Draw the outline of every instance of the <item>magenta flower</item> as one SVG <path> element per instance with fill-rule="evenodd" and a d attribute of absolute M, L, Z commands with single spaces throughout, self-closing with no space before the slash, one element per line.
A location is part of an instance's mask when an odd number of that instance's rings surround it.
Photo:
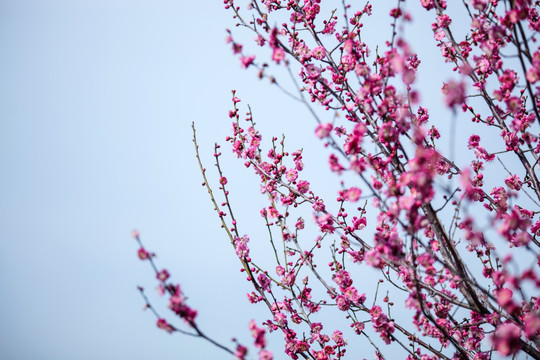
<path fill-rule="evenodd" d="M 321 139 L 329 136 L 333 128 L 333 125 L 330 123 L 324 123 L 326 124 L 321 124 L 317 125 L 315 132 L 316 136 Z"/>
<path fill-rule="evenodd" d="M 247 355 L 248 350 L 247 347 L 244 346 L 240 344 L 238 344 L 235 352 L 234 355 L 235 356 L 237 360 L 244 360 L 246 355 Z"/>
<path fill-rule="evenodd" d="M 315 59 L 320 60 L 322 60 L 326 55 L 326 49 L 322 46 L 316 46 L 312 51 L 312 55 Z"/>
<path fill-rule="evenodd" d="M 285 174 L 287 181 L 292 182 L 296 181 L 296 180 L 298 177 L 298 172 L 294 169 L 289 169 Z"/>
<path fill-rule="evenodd" d="M 242 237 L 236 237 L 234 241 L 234 242 L 236 249 L 235 249 L 237 256 L 241 258 L 245 258 L 249 256 L 249 252 L 250 252 L 249 248 L 247 244 L 249 242 L 249 238 L 246 234 Z"/>
<path fill-rule="evenodd" d="M 495 349 L 503 356 L 508 356 L 516 353 L 521 349 L 521 345 L 520 341 L 521 331 L 518 326 L 511 322 L 506 322 L 497 326 L 495 333 L 492 335 L 491 340 Z"/>
<path fill-rule="evenodd" d="M 463 104 L 465 100 L 465 82 L 457 82 L 451 79 L 448 83 L 443 85 L 442 91 L 444 95 L 445 104 L 449 107 L 454 107 L 457 105 L 459 106 Z"/>
<path fill-rule="evenodd" d="M 259 352 L 259 360 L 273 360 L 273 353 L 271 351 L 267 350 L 263 350 Z"/>
<path fill-rule="evenodd" d="M 309 190 L 309 186 L 310 186 L 309 182 L 308 182 L 304 180 L 301 180 L 297 182 L 297 188 L 300 193 L 304 194 L 308 192 Z"/>
<path fill-rule="evenodd" d="M 257 327 L 257 326 L 254 320 L 251 320 L 249 324 L 249 328 L 254 339 L 254 343 L 257 348 L 264 349 L 266 346 L 266 341 L 264 336 L 265 332 L 266 331 L 262 328 Z"/>
<path fill-rule="evenodd" d="M 162 281 L 160 282 L 165 282 L 170 276 L 169 272 L 165 269 L 159 271 L 156 276 L 158 280 Z"/>
<path fill-rule="evenodd" d="M 149 259 L 150 255 L 149 254 L 145 249 L 141 247 L 138 251 L 138 255 L 139 259 L 144 260 Z"/>
<path fill-rule="evenodd" d="M 168 324 L 166 320 L 162 318 L 159 318 L 157 321 L 157 327 L 168 332 L 168 333 L 172 333 L 174 330 L 172 326 Z"/>
<path fill-rule="evenodd" d="M 255 56 L 253 55 L 249 56 L 242 56 L 240 57 L 240 61 L 241 63 L 243 68 L 246 68 L 250 66 L 253 62 L 255 58 Z"/>

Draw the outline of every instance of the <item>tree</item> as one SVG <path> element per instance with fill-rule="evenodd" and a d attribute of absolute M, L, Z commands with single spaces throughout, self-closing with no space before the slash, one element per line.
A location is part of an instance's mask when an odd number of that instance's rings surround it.
<path fill-rule="evenodd" d="M 524 356 L 540 360 L 540 183 L 538 176 L 540 145 L 540 48 L 536 45 L 540 24 L 538 0 L 468 0 L 447 4 L 445 0 L 397 1 L 388 13 L 391 20 L 390 36 L 384 44 L 369 44 L 362 23 L 385 5 L 314 0 L 261 0 L 242 1 L 224 0 L 225 8 L 232 12 L 240 30 L 253 34 L 260 49 L 247 51 L 230 30 L 228 40 L 244 68 L 256 70 L 258 77 L 278 86 L 305 105 L 316 121 L 315 135 L 328 147 L 328 167 L 342 183 L 335 191 L 336 199 L 324 198 L 310 188 L 310 179 L 304 179 L 303 150 L 288 151 L 284 139 L 273 137 L 268 145 L 256 128 L 250 108 L 245 109 L 233 90 L 232 134 L 226 138 L 235 156 L 254 172 L 269 203 L 260 212 L 268 230 L 268 246 L 273 264 L 268 266 L 268 258 L 254 258 L 249 245 L 249 235 L 240 233 L 227 188 L 228 181 L 220 165 L 220 145 L 216 145 L 214 157 L 219 179 L 207 178 L 193 126 L 196 155 L 212 205 L 253 289 L 247 300 L 268 306 L 269 316 L 260 327 L 253 321 L 249 325 L 260 359 L 274 358 L 266 347 L 265 332 L 280 332 L 284 339 L 284 352 L 292 359 L 342 359 L 353 342 L 371 345 L 377 358 L 440 359 L 488 359 L 499 356 Z M 440 87 L 445 104 L 422 102 L 422 90 L 415 82 L 422 70 L 422 46 L 406 36 L 416 16 L 432 17 L 431 34 L 449 71 Z M 201 337 L 243 360 L 248 348 L 238 343 L 234 349 L 214 341 L 196 325 L 196 311 L 188 305 L 180 286 L 170 282 L 167 270 L 159 270 L 136 234 L 141 259 L 150 261 L 160 283 L 161 291 L 169 296 L 169 308 L 185 322 L 187 331 L 171 325 L 145 300 L 158 317 L 157 327 Z M 452 116 L 452 132 L 440 130 L 443 122 L 429 114 L 440 113 Z M 357 286 L 365 273 L 376 276 L 371 288 Z M 290 86 L 277 77 L 280 68 L 291 76 Z M 317 232 L 315 242 L 308 238 L 311 230 Z M 219 194 L 212 190 L 217 181 Z M 334 329 L 336 319 L 343 321 Z"/>

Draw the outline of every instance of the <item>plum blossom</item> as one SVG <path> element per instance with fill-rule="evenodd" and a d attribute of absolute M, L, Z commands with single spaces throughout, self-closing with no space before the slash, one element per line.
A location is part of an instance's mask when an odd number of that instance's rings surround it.
<path fill-rule="evenodd" d="M 459 106 L 464 103 L 466 94 L 465 89 L 465 82 L 458 82 L 454 80 L 450 80 L 448 83 L 443 85 L 442 91 L 444 95 L 444 99 L 445 103 L 448 107 L 454 108 L 457 104 Z"/>
<path fill-rule="evenodd" d="M 506 356 L 512 355 L 517 353 L 521 348 L 521 344 L 520 341 L 521 331 L 518 326 L 511 322 L 506 322 L 497 326 L 495 333 L 492 335 L 491 340 L 495 348 L 501 355 Z"/>

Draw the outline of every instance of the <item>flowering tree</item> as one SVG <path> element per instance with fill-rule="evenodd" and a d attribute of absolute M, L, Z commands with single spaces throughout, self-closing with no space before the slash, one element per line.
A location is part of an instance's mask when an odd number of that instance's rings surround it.
<path fill-rule="evenodd" d="M 384 6 L 360 2 L 308 0 L 224 0 L 225 8 L 231 11 L 241 31 L 253 33 L 256 44 L 248 49 L 229 33 L 228 41 L 243 66 L 295 97 L 307 107 L 316 121 L 315 134 L 328 149 L 328 168 L 342 181 L 333 198 L 324 198 L 310 187 L 310 179 L 303 178 L 303 150 L 287 151 L 285 141 L 273 136 L 267 144 L 257 130 L 249 108 L 241 110 L 240 101 L 233 90 L 232 134 L 226 138 L 234 155 L 253 171 L 268 202 L 260 212 L 268 230 L 268 247 L 273 263 L 254 257 L 247 234 L 240 233 L 220 161 L 220 145 L 216 145 L 214 156 L 219 178 L 207 178 L 193 127 L 196 155 L 212 205 L 253 289 L 247 301 L 266 305 L 269 316 L 258 326 L 253 320 L 249 325 L 260 360 L 275 356 L 266 348 L 265 331 L 282 333 L 284 353 L 293 359 L 342 359 L 351 353 L 352 344 L 362 343 L 364 356 L 369 345 L 378 359 L 488 359 L 499 356 L 516 356 L 540 359 L 540 183 L 539 179 L 540 127 L 540 50 L 536 43 L 540 25 L 538 0 L 462 0 L 448 5 L 445 0 L 396 1 L 387 15 L 392 27 L 384 44 L 372 44 L 364 36 L 363 21 Z M 431 33 L 450 72 L 440 87 L 445 104 L 424 104 L 416 80 L 421 69 L 422 56 L 404 34 L 404 29 L 414 22 L 417 10 L 432 17 Z M 170 282 L 167 270 L 159 270 L 136 232 L 140 258 L 151 262 L 160 283 L 161 293 L 169 295 L 169 308 L 185 322 L 186 330 L 173 326 L 147 302 L 158 318 L 157 326 L 169 332 L 181 332 L 206 339 L 240 359 L 247 358 L 247 347 L 237 343 L 233 348 L 215 342 L 196 325 L 197 312 L 188 305 L 180 286 Z M 468 139 L 466 148 L 444 152 L 440 144 L 445 138 L 455 145 L 457 134 L 445 134 L 430 113 L 442 106 L 452 117 L 460 138 Z M 275 76 L 281 67 L 290 73 L 296 93 Z M 367 288 L 365 274 L 377 275 Z M 406 5 L 418 9 L 413 13 L 406 10 Z M 212 192 L 214 181 L 220 192 Z"/>

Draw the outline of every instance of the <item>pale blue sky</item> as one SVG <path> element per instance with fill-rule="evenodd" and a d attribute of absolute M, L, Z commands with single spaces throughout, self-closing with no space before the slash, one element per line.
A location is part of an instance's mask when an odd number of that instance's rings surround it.
<path fill-rule="evenodd" d="M 225 41 L 225 28 L 235 26 L 230 14 L 222 8 L 222 2 L 117 0 L 5 0 L 0 2 L 0 272 L 0 358 L 10 360 L 132 359 L 196 359 L 225 358 L 225 354 L 200 341 L 166 334 L 156 328 L 153 314 L 141 311 L 143 303 L 135 288 L 143 284 L 153 296 L 154 280 L 150 268 L 136 259 L 136 245 L 129 235 L 133 228 L 138 228 L 147 247 L 159 253 L 158 264 L 171 270 L 173 279 L 182 283 L 192 305 L 199 310 L 201 327 L 226 344 L 233 335 L 249 342 L 248 322 L 262 307 L 248 306 L 245 295 L 249 288 L 238 271 L 236 257 L 222 232 L 202 186 L 191 143 L 191 122 L 196 121 L 206 167 L 212 168 L 213 141 L 223 141 L 229 130 L 230 89 L 235 88 L 245 104 L 249 102 L 261 127 L 275 135 L 286 132 L 292 149 L 306 148 L 305 163 L 320 163 L 322 152 L 317 141 L 307 140 L 315 127 L 310 115 L 278 91 L 257 80 L 253 73 L 242 70 Z M 257 184 L 226 149 L 224 161 L 238 213 L 254 228 L 258 219 Z M 316 187 L 322 169 L 306 167 Z M 438 92 L 426 92 L 440 103 Z M 245 233 L 264 230 L 247 227 Z M 157 301 L 158 308 L 165 309 L 165 303 Z M 279 351 L 280 342 L 271 347 Z M 328 183 L 320 180 L 322 190 Z"/>
<path fill-rule="evenodd" d="M 139 284 L 147 287 L 152 295 L 155 284 L 149 268 L 136 259 L 136 246 L 129 236 L 132 228 L 139 228 L 148 247 L 158 252 L 160 265 L 168 267 L 176 280 L 182 282 L 194 306 L 200 308 L 202 324 L 216 317 L 208 332 L 225 342 L 241 333 L 230 326 L 233 315 L 222 309 L 245 299 L 245 290 L 232 290 L 242 287 L 234 254 L 224 240 L 203 189 L 193 154 L 190 123 L 197 122 L 207 161 L 211 159 L 213 141 L 222 141 L 229 128 L 228 112 L 231 88 L 244 86 L 245 93 L 262 89 L 249 85 L 253 77 L 243 73 L 225 42 L 225 28 L 233 24 L 219 1 L 203 6 L 197 1 L 24 1 L 1 1 L 0 6 L 0 166 L 2 177 L 0 192 L 0 285 L 2 296 L 0 311 L 0 359 L 149 359 L 207 359 L 219 353 L 202 342 L 166 334 L 156 328 L 152 313 L 141 311 L 143 302 L 135 288 Z M 234 325 L 246 335 L 250 316 Z M 226 254 L 229 261 L 207 263 Z M 223 301 L 222 293 L 231 294 Z M 198 279 L 210 284 L 197 284 Z"/>

